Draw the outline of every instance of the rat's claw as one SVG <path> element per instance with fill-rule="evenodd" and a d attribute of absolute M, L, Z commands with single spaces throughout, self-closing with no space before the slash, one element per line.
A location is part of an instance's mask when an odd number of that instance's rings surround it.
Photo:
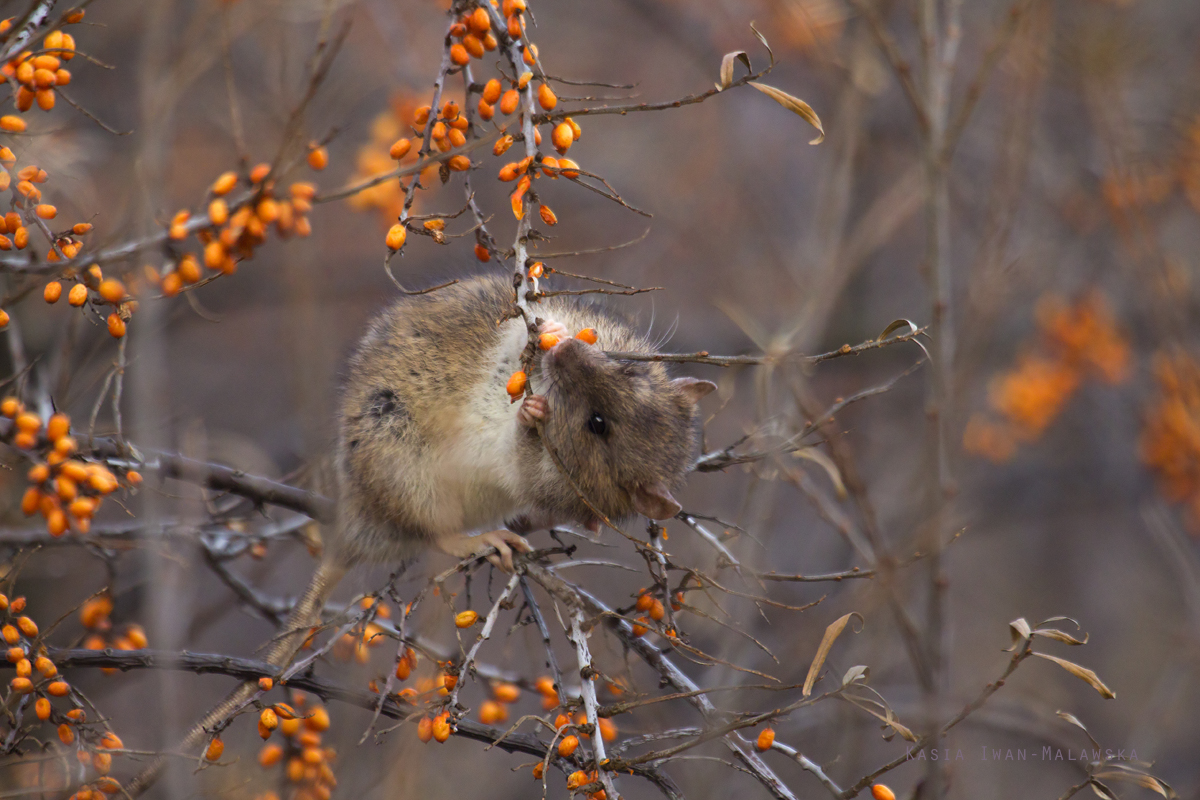
<path fill-rule="evenodd" d="M 517 413 L 518 422 L 524 427 L 531 428 L 536 426 L 537 421 L 544 421 L 549 414 L 549 403 L 543 395 L 530 395 L 525 397 Z"/>
<path fill-rule="evenodd" d="M 551 334 L 562 340 L 571 337 L 565 325 L 555 320 L 544 320 L 538 328 L 538 332 L 542 334 Z"/>
<path fill-rule="evenodd" d="M 479 546 L 476 552 L 480 552 L 488 547 L 494 547 L 497 552 L 486 557 L 488 561 L 497 567 L 509 573 L 514 572 L 513 555 L 514 549 L 520 552 L 530 552 L 533 548 L 523 537 L 506 530 L 498 530 L 481 534 L 473 539 Z"/>

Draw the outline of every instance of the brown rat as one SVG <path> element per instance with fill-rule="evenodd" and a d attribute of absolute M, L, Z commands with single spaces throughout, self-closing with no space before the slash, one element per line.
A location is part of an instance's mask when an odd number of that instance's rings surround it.
<path fill-rule="evenodd" d="M 320 617 L 325 601 L 347 569 L 356 563 L 402 563 L 433 547 L 459 557 L 488 552 L 491 562 L 512 570 L 512 549 L 530 549 L 519 533 L 573 521 L 596 530 L 600 521 L 571 484 L 578 486 L 593 507 L 615 522 L 639 513 L 654 519 L 669 519 L 680 510 L 670 491 L 680 487 L 691 467 L 698 440 L 698 401 L 716 386 L 691 378 L 670 379 L 662 363 L 616 361 L 603 351 L 654 353 L 657 349 L 626 322 L 595 305 L 567 297 L 549 298 L 535 306 L 543 332 L 558 335 L 560 343 L 536 355 L 529 379 L 537 393 L 514 405 L 505 391 L 508 378 L 520 368 L 529 338 L 523 318 L 510 316 L 516 295 L 510 280 L 493 276 L 472 278 L 430 294 L 403 298 L 375 319 L 350 360 L 340 408 L 336 450 L 337 516 L 319 568 L 264 658 L 274 666 L 287 665 Z M 211 728 L 254 696 L 258 684 L 246 683 L 210 712 L 187 736 L 180 749 L 196 748 Z M 134 780 L 135 794 L 152 782 L 163 764 L 159 760 Z M 586 328 L 596 329 L 597 345 L 589 345 L 571 335 Z M 565 479 L 547 449 L 553 450 L 572 481 Z M 509 530 L 488 530 L 509 520 Z"/>

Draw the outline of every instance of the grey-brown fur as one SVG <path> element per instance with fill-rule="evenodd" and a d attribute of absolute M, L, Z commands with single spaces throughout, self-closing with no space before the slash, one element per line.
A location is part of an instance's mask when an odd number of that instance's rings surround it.
<path fill-rule="evenodd" d="M 518 422 L 518 404 L 511 404 L 504 385 L 517 369 L 528 337 L 521 318 L 506 319 L 515 295 L 509 281 L 499 277 L 477 277 L 431 294 L 402 299 L 374 321 L 349 363 L 348 378 L 340 408 L 337 456 L 339 522 L 331 555 L 344 563 L 403 560 L 430 546 L 440 547 L 457 536 L 520 517 L 531 527 L 568 522 L 589 523 L 595 518 L 557 469 L 533 429 Z M 544 364 L 529 375 L 533 389 L 548 400 L 550 411 L 543 423 L 545 438 L 593 504 L 612 519 L 624 518 L 647 507 L 646 492 L 660 490 L 649 507 L 682 483 L 696 450 L 696 402 L 712 385 L 685 379 L 672 382 L 661 363 L 611 361 L 602 350 L 653 352 L 653 345 L 626 323 L 596 306 L 566 298 L 551 298 L 535 306 L 538 316 L 562 323 L 570 333 L 594 327 L 600 339 L 595 347 L 570 338 L 542 357 Z M 606 420 L 604 437 L 588 431 L 588 419 L 598 411 Z"/>

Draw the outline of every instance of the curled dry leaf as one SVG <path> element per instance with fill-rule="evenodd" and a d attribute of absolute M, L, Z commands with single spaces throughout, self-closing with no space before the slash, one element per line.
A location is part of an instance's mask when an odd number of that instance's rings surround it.
<path fill-rule="evenodd" d="M 1010 631 L 1012 638 L 1012 646 L 1004 651 L 1011 652 L 1015 650 L 1019 644 L 1026 642 L 1031 636 L 1032 630 L 1027 621 L 1023 618 L 1019 618 L 1009 623 Z"/>
<path fill-rule="evenodd" d="M 744 64 L 749 72 L 753 72 L 748 55 L 745 51 L 734 51 L 724 55 L 720 70 L 720 80 L 716 87 L 719 91 L 729 88 L 733 81 L 735 62 L 739 60 Z"/>
<path fill-rule="evenodd" d="M 858 665 L 850 667 L 842 678 L 842 686 L 845 687 L 859 682 L 866 683 L 869 678 L 870 672 L 869 667 L 862 665 Z"/>
<path fill-rule="evenodd" d="M 1127 781 L 1135 783 L 1143 788 L 1151 790 L 1169 800 L 1178 796 L 1176 792 L 1167 784 L 1152 776 L 1140 770 L 1113 763 L 1110 768 L 1095 772 L 1093 777 L 1097 779 L 1107 779 Z"/>
<path fill-rule="evenodd" d="M 1068 712 L 1060 710 L 1055 712 L 1059 717 L 1081 729 L 1088 738 L 1092 745 L 1096 749 L 1101 749 L 1100 744 L 1092 737 L 1090 733 L 1078 718 Z"/>
<path fill-rule="evenodd" d="M 773 52 L 765 37 L 755 26 L 751 21 L 750 26 L 753 32 L 756 37 L 768 52 L 772 68 L 775 64 L 775 60 Z"/>
<path fill-rule="evenodd" d="M 845 499 L 848 493 L 837 467 L 827 454 L 812 447 L 806 447 L 793 452 L 794 457 L 811 461 L 817 464 L 826 471 L 835 487 L 838 499 Z"/>
<path fill-rule="evenodd" d="M 817 677 L 826 658 L 834 642 L 844 629 L 852 617 L 858 617 L 861 625 L 866 623 L 863 617 L 856 612 L 851 612 L 838 619 L 827 627 L 810 668 L 803 686 L 802 696 L 806 697 L 810 696 Z"/>
<path fill-rule="evenodd" d="M 1088 634 L 1081 640 L 1056 629 L 1046 628 L 1039 628 L 1033 631 L 1031 635 L 1051 639 L 1070 645 L 1077 646 L 1086 644 L 1089 638 Z"/>
<path fill-rule="evenodd" d="M 819 135 L 809 142 L 810 146 L 820 144 L 824 139 L 824 132 L 822 124 L 817 114 L 806 102 L 772 86 L 755 82 L 750 85 L 770 97 L 784 107 L 801 117 L 818 130 Z"/>
<path fill-rule="evenodd" d="M 1073 675 L 1085 681 L 1106 699 L 1115 699 L 1116 695 L 1100 679 L 1095 672 L 1072 662 L 1042 653 L 1033 653 L 1039 657 L 1054 662 Z"/>

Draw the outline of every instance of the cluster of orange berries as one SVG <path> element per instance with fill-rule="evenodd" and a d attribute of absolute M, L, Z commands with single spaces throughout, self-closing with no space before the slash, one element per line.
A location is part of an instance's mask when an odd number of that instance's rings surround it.
<path fill-rule="evenodd" d="M 636 638 L 643 635 L 651 628 L 651 621 L 656 623 L 662 621 L 666 615 L 665 607 L 661 600 L 655 598 L 648 589 L 640 589 L 634 608 L 644 615 L 637 618 L 632 627 L 632 633 Z M 682 610 L 683 592 L 677 592 L 674 600 L 671 604 L 673 612 Z M 668 635 L 673 636 L 673 632 L 668 631 Z"/>
<path fill-rule="evenodd" d="M 168 225 L 168 236 L 171 241 L 182 242 L 194 233 L 202 248 L 200 255 L 185 253 L 168 273 L 161 275 L 152 267 L 146 267 L 146 278 L 159 287 L 165 297 L 175 297 L 185 286 L 199 282 L 204 275 L 200 264 L 214 272 L 228 275 L 236 272 L 238 262 L 252 258 L 255 249 L 265 243 L 271 225 L 282 238 L 294 235 L 305 237 L 311 235 L 311 224 L 307 216 L 316 193 L 316 186 L 309 182 L 292 182 L 286 198 L 276 198 L 274 182 L 268 179 L 272 168 L 269 164 L 263 163 L 253 167 L 246 177 L 253 195 L 232 210 L 226 197 L 239 185 L 240 179 L 236 172 L 230 171 L 221 174 L 210 187 L 206 215 L 196 228 L 189 210 L 179 210 Z M 308 164 L 314 169 L 323 169 L 329 161 L 325 148 L 312 143 L 308 153 Z"/>
<path fill-rule="evenodd" d="M 145 649 L 149 644 L 147 636 L 142 626 L 135 623 L 126 624 L 120 633 L 114 633 L 113 625 L 110 617 L 113 610 L 113 601 L 106 593 L 87 600 L 80 608 L 79 617 L 81 624 L 89 633 L 82 644 L 85 649 L 96 650 L 112 649 L 122 651 Z M 110 667 L 101 669 L 105 675 L 115 674 L 118 670 Z"/>
<path fill-rule="evenodd" d="M 353 660 L 361 664 L 369 663 L 369 648 L 378 646 L 385 641 L 383 628 L 374 622 L 369 622 L 362 626 L 344 634 L 334 646 L 331 653 L 334 657 L 347 662 Z M 365 610 L 375 607 L 375 615 L 384 619 L 391 618 L 391 610 L 386 604 L 379 602 L 374 597 L 365 597 L 360 602 L 361 607 Z"/>
<path fill-rule="evenodd" d="M 282 762 L 287 780 L 297 786 L 292 800 L 329 800 L 338 782 L 331 766 L 337 758 L 334 748 L 322 747 L 322 735 L 330 726 L 330 716 L 324 707 L 316 706 L 305 712 L 307 698 L 302 692 L 292 692 L 292 704 L 281 702 L 262 709 L 259 715 L 258 728 L 260 736 L 265 740 L 277 729 L 282 735 L 283 743 L 271 742 L 263 747 L 258 756 L 258 762 L 263 769 L 270 769 Z M 211 740 L 205 754 L 207 760 L 215 761 L 219 759 L 225 747 L 217 736 Z M 263 677 L 259 681 L 260 688 L 268 692 L 273 686 L 272 679 Z M 274 793 L 260 794 L 257 800 L 278 800 Z"/>
<path fill-rule="evenodd" d="M 1147 413 L 1140 443 L 1140 454 L 1143 461 L 1157 476 L 1162 493 L 1172 502 L 1186 504 L 1188 520 L 1194 533 L 1200 533 L 1200 363 L 1188 354 L 1179 352 L 1173 354 L 1159 353 L 1154 360 L 1154 372 L 1160 393 Z"/>
<path fill-rule="evenodd" d="M 14 100 L 17 110 L 22 113 L 31 109 L 35 103 L 43 110 L 48 111 L 55 107 L 55 87 L 70 84 L 72 74 L 61 65 L 75 57 L 75 42 L 72 36 L 59 30 L 52 30 L 43 37 L 41 52 L 35 55 L 33 51 L 24 50 L 8 61 L 0 70 L 7 79 L 16 83 L 17 88 Z M 0 125 L 4 130 L 19 132 L 25 129 L 24 119 L 8 115 Z M 80 22 L 86 13 L 80 8 L 68 13 L 63 22 L 68 24 Z M 13 18 L 0 21 L 0 35 L 12 28 Z"/>
<path fill-rule="evenodd" d="M 527 383 L 527 375 L 523 370 L 519 370 L 510 376 L 506 384 L 506 391 L 510 398 L 510 402 L 515 402 L 520 399 L 525 390 Z M 559 343 L 558 337 L 552 334 L 540 334 L 538 340 L 539 349 L 545 351 L 550 349 Z M 580 331 L 573 337 L 593 346 L 598 340 L 597 334 L 594 328 L 588 328 Z M 540 263 L 534 265 L 535 268 L 540 267 Z"/>
<path fill-rule="evenodd" d="M 451 61 L 458 66 L 466 66 L 472 58 L 483 58 L 485 52 L 494 51 L 499 43 L 491 29 L 491 18 L 487 9 L 481 6 L 463 14 L 451 27 L 450 33 L 455 42 L 451 45 L 450 54 Z"/>
<path fill-rule="evenodd" d="M 590 772 L 578 770 L 568 775 L 566 783 L 567 789 L 572 792 L 578 792 L 584 788 L 599 782 L 599 773 L 595 769 Z M 606 791 L 602 788 L 587 795 L 588 800 L 606 800 Z M 535 768 L 535 779 L 540 780 L 541 776 L 539 769 L 542 765 L 539 763 Z"/>
<path fill-rule="evenodd" d="M 82 742 L 76 752 L 77 760 L 86 767 L 90 765 L 98 776 L 83 786 L 72 795 L 72 800 L 100 800 L 106 795 L 113 795 L 121 791 L 120 783 L 108 776 L 112 766 L 112 755 L 110 751 L 123 749 L 124 745 L 119 736 L 109 730 L 104 732 L 93 749 L 89 750 Z M 59 739 L 69 746 L 74 740 L 74 734 L 67 722 L 59 726 Z M 82 723 L 86 721 L 85 712 L 80 708 L 74 708 L 65 715 L 73 722 Z"/>
<path fill-rule="evenodd" d="M 1012 457 L 1019 441 L 1035 441 L 1058 416 L 1086 378 L 1094 377 L 1112 385 L 1123 381 L 1128 374 L 1131 356 L 1128 342 L 1118 329 L 1107 303 L 1099 292 L 1091 291 L 1071 306 L 1055 296 L 1048 296 L 1039 301 L 1036 313 L 1039 335 L 1036 349 L 1022 355 L 1013 369 L 997 377 L 989 388 L 989 405 L 1002 416 L 1003 421 L 993 421 L 979 414 L 973 415 L 965 429 L 963 443 L 967 451 L 1000 463 Z"/>
<path fill-rule="evenodd" d="M 93 264 L 82 270 L 68 269 L 57 279 L 47 283 L 43 291 L 43 299 L 50 304 L 56 303 L 62 298 L 64 282 L 71 284 L 66 298 L 72 307 L 82 307 L 89 304 L 95 309 L 112 308 L 106 319 L 106 327 L 111 336 L 118 339 L 124 337 L 127 331 L 127 322 L 139 306 L 138 301 L 132 298 L 124 283 L 120 280 L 105 277 L 99 265 Z M 65 253 L 71 250 L 72 244 L 60 244 Z M 90 224 L 76 225 L 79 230 L 85 225 L 90 230 Z"/>
<path fill-rule="evenodd" d="M 42 433 L 49 445 L 42 461 L 37 461 L 26 474 L 30 484 L 22 500 L 22 510 L 28 517 L 39 511 L 46 520 L 49 533 L 57 538 L 71 528 L 84 535 L 88 532 L 92 518 L 100 506 L 103 497 L 117 490 L 122 482 L 104 465 L 84 462 L 71 457 L 77 451 L 77 442 L 70 434 L 70 421 L 68 415 L 56 413 L 44 424 L 38 415 L 26 409 L 16 397 L 6 397 L 0 403 L 0 414 L 13 420 L 13 446 L 31 451 L 37 447 Z M 143 479 L 135 469 L 125 472 L 125 482 L 131 487 L 139 485 Z"/>

